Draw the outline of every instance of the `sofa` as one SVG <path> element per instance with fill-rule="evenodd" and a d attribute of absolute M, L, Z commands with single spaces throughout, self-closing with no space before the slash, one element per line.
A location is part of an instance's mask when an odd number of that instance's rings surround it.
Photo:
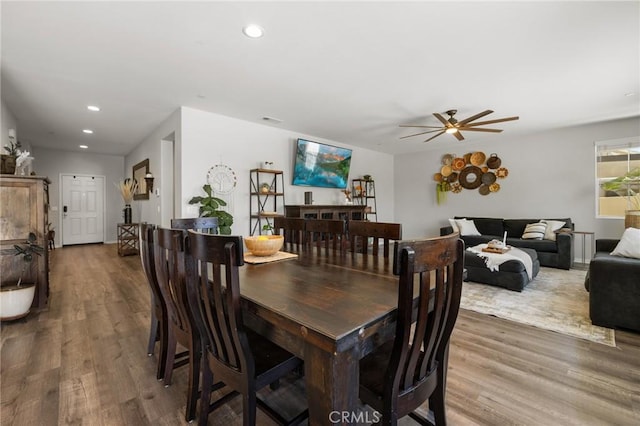
<path fill-rule="evenodd" d="M 609 254 L 616 248 L 619 240 L 609 239 L 597 239 L 596 244 L 596 252 L 589 265 L 589 269 L 585 281 L 585 287 L 589 294 L 589 309 L 591 321 L 595 325 L 611 328 L 624 328 L 640 332 L 640 259 L 617 256 Z"/>
<path fill-rule="evenodd" d="M 515 219 L 468 217 L 456 217 L 453 219 L 465 219 L 473 221 L 480 235 L 460 235 L 468 248 L 479 244 L 486 243 L 493 239 L 503 240 L 504 232 L 507 231 L 507 244 L 513 247 L 533 249 L 537 254 L 541 266 L 570 270 L 573 263 L 574 253 L 573 234 L 569 232 L 575 228 L 570 218 L 554 219 L 543 219 L 563 222 L 565 223 L 555 236 L 555 241 L 547 239 L 538 240 L 521 238 L 528 224 L 538 222 L 542 219 Z M 440 235 L 446 235 L 454 232 L 452 225 L 440 228 Z"/>

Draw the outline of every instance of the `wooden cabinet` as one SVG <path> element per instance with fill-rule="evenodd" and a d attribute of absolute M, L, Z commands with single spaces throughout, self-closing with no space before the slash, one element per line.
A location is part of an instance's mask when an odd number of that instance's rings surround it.
<path fill-rule="evenodd" d="M 363 220 L 365 217 L 365 212 L 368 206 L 360 205 L 285 205 L 285 216 L 290 217 L 299 217 L 311 219 L 332 219 Z"/>
<path fill-rule="evenodd" d="M 15 284 L 22 274 L 23 282 L 36 282 L 36 289 L 32 309 L 37 310 L 45 309 L 48 305 L 49 289 L 49 257 L 47 236 L 49 203 L 48 186 L 50 182 L 48 177 L 0 175 L 0 262 L 3 284 Z M 29 268 L 23 273 L 24 259 L 20 256 L 15 256 L 14 244 L 23 245 L 28 238 L 29 234 L 33 232 L 36 236 L 36 244 L 43 248 L 40 256 L 34 256 Z"/>
<path fill-rule="evenodd" d="M 283 171 L 267 169 L 254 169 L 250 171 L 250 235 L 262 234 L 264 225 L 273 226 L 273 218 L 279 216 L 283 216 L 284 202 L 284 176 Z"/>
<path fill-rule="evenodd" d="M 364 219 L 377 221 L 377 209 L 376 200 L 375 181 L 368 179 L 352 179 L 352 199 L 354 204 L 367 207 L 365 211 L 366 218 Z"/>
<path fill-rule="evenodd" d="M 139 224 L 137 223 L 128 224 L 122 223 L 117 224 L 117 235 L 118 253 L 120 256 L 137 255 L 139 254 Z"/>

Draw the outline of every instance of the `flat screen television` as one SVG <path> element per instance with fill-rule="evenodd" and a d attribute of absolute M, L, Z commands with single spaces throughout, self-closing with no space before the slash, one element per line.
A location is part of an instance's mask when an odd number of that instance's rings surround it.
<path fill-rule="evenodd" d="M 343 189 L 347 188 L 348 179 L 352 150 L 310 141 L 303 139 L 298 139 L 293 174 L 293 185 Z"/>

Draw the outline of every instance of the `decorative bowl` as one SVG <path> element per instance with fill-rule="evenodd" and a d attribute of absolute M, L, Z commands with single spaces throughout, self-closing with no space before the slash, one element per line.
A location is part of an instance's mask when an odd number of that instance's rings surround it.
<path fill-rule="evenodd" d="M 284 237 L 281 235 L 260 235 L 258 236 L 251 236 L 244 238 L 244 242 L 247 249 L 250 253 L 256 256 L 269 256 L 278 252 L 283 245 L 284 241 Z"/>

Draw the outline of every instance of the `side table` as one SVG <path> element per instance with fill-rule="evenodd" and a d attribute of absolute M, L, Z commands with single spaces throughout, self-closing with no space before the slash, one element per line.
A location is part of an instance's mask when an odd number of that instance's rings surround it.
<path fill-rule="evenodd" d="M 595 233 L 588 231 L 573 231 L 572 233 L 576 235 L 582 235 L 582 263 L 586 265 L 586 237 L 590 235 L 591 241 L 591 247 L 590 258 L 592 258 L 595 252 Z"/>
<path fill-rule="evenodd" d="M 133 223 L 129 224 L 119 223 L 117 226 L 117 235 L 118 253 L 120 256 L 137 255 L 139 254 L 139 223 Z"/>

